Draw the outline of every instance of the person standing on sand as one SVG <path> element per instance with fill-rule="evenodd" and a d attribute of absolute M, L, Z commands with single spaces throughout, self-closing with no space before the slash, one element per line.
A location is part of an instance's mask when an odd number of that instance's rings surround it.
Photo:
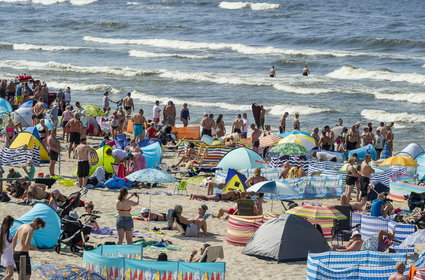
<path fill-rule="evenodd" d="M 190 115 L 187 103 L 184 103 L 180 113 L 180 119 L 183 123 L 183 126 L 186 127 L 188 126 L 188 123 L 190 119 Z"/>
<path fill-rule="evenodd" d="M 123 100 L 122 106 L 124 107 L 124 111 L 125 109 L 127 115 L 131 115 L 131 112 L 134 111 L 134 103 L 132 98 L 131 97 L 131 92 L 129 92 L 125 98 Z"/>
<path fill-rule="evenodd" d="M 77 113 L 74 118 L 68 121 L 64 129 L 65 129 L 69 132 L 70 136 L 70 145 L 68 151 L 68 157 L 71 158 L 71 152 L 76 146 L 80 144 L 80 141 L 81 135 L 84 129 L 81 120 L 80 122 L 81 117 L 81 113 Z"/>
<path fill-rule="evenodd" d="M 87 143 L 86 138 L 82 138 L 80 143 L 76 148 L 78 163 L 77 171 L 78 181 L 80 187 L 85 187 L 87 183 L 87 179 L 89 175 L 90 168 L 89 159 L 89 153 L 92 149 Z"/>
<path fill-rule="evenodd" d="M 131 121 L 132 119 L 134 130 L 133 128 L 134 140 L 137 142 L 141 141 L 144 137 L 144 132 L 146 120 L 144 116 L 143 117 L 144 111 L 141 109 L 136 113 L 132 116 Z"/>
<path fill-rule="evenodd" d="M 1 260 L 0 265 L 6 268 L 6 272 L 4 276 L 3 280 L 8 280 L 13 279 L 14 267 L 13 249 L 12 245 L 13 237 L 10 233 L 10 229 L 13 225 L 14 221 L 14 218 L 10 216 L 7 216 L 3 219 L 0 231 L 0 256 Z"/>
<path fill-rule="evenodd" d="M 375 173 L 375 171 L 369 164 L 371 160 L 371 156 L 370 154 L 366 154 L 363 163 L 361 164 L 360 173 L 361 177 L 360 178 L 360 183 L 361 199 L 366 199 L 367 197 L 368 192 L 369 188 L 370 180 L 372 173 Z"/>
<path fill-rule="evenodd" d="M 302 74 L 303 76 L 307 76 L 310 75 L 309 69 L 308 68 L 306 64 L 302 70 Z"/>
<path fill-rule="evenodd" d="M 348 151 L 353 150 L 358 148 L 360 143 L 359 144 L 360 137 L 355 125 L 353 125 L 351 129 L 348 132 L 345 141 L 347 148 Z"/>
<path fill-rule="evenodd" d="M 136 193 L 132 193 L 129 197 L 127 189 L 121 189 L 117 200 L 116 201 L 116 208 L 118 212 L 118 215 L 116 219 L 116 227 L 118 232 L 118 236 L 116 244 L 122 244 L 125 234 L 127 244 L 132 244 L 132 236 L 134 227 L 134 223 L 133 221 L 131 212 L 132 206 L 137 206 L 139 203 L 139 197 Z M 133 196 L 136 197 L 136 201 L 130 200 Z"/>
<path fill-rule="evenodd" d="M 272 66 L 270 70 L 269 71 L 269 76 L 272 77 L 276 77 L 276 73 L 275 66 Z"/>
<path fill-rule="evenodd" d="M 279 122 L 279 129 L 280 133 L 284 133 L 286 130 L 286 118 L 287 118 L 289 114 L 290 113 L 286 112 L 280 117 Z"/>
<path fill-rule="evenodd" d="M 260 143 L 259 138 L 261 135 L 261 130 L 255 127 L 255 124 L 251 124 L 251 131 L 252 129 L 251 140 L 252 148 L 255 152 L 259 153 L 259 149 Z"/>
<path fill-rule="evenodd" d="M 161 110 L 159 106 L 160 102 L 158 99 L 156 102 L 155 100 L 155 104 L 152 109 L 153 113 L 153 122 L 155 123 L 156 127 L 160 121 L 160 114 Z"/>
<path fill-rule="evenodd" d="M 49 167 L 49 175 L 51 176 L 55 176 L 55 165 L 58 160 L 59 155 L 61 150 L 61 146 L 59 141 L 57 140 L 56 135 L 56 130 L 52 130 L 49 137 L 47 138 L 47 142 L 49 149 L 49 156 L 50 160 Z"/>
<path fill-rule="evenodd" d="M 223 119 L 223 115 L 221 114 L 219 114 L 216 121 L 216 137 L 218 138 L 222 137 L 226 134 L 226 130 L 225 125 Z"/>
<path fill-rule="evenodd" d="M 264 127 L 265 121 L 265 117 L 266 111 L 264 107 L 262 106 L 261 105 L 260 116 L 260 126 L 258 126 L 259 129 L 261 126 L 262 131 L 263 130 L 266 128 Z"/>
<path fill-rule="evenodd" d="M 242 117 L 243 123 L 243 128 L 241 137 L 243 138 L 247 138 L 249 123 L 249 121 L 246 113 L 243 113 Z"/>
<path fill-rule="evenodd" d="M 111 110 L 110 106 L 110 102 L 111 102 L 113 101 L 109 99 L 109 93 L 107 90 L 104 94 L 103 101 L 103 112 L 107 115 L 108 115 L 110 110 Z"/>
<path fill-rule="evenodd" d="M 241 114 L 238 114 L 236 119 L 234 121 L 232 125 L 232 133 L 239 133 L 237 134 L 241 135 L 243 126 L 243 120 L 240 118 L 242 117 Z"/>
<path fill-rule="evenodd" d="M 31 278 L 31 262 L 29 254 L 29 250 L 37 250 L 37 248 L 31 245 L 31 241 L 33 237 L 35 231 L 41 229 L 45 227 L 45 222 L 40 218 L 35 218 L 32 222 L 28 224 L 24 224 L 20 226 L 13 239 L 12 245 L 14 253 L 13 256 L 18 272 L 22 271 L 21 270 L 20 263 L 20 256 L 26 256 L 26 272 L 25 279 L 28 280 Z"/>
<path fill-rule="evenodd" d="M 212 136 L 212 128 L 214 124 L 213 122 L 207 113 L 205 113 L 203 119 L 201 121 L 201 125 L 202 129 L 201 136 L 204 135 Z"/>
<path fill-rule="evenodd" d="M 37 125 L 40 121 L 40 120 L 44 118 L 45 104 L 44 106 L 43 99 L 39 97 L 39 101 L 32 107 L 32 114 L 33 112 L 32 118 L 33 122 L 33 126 Z"/>
<path fill-rule="evenodd" d="M 168 101 L 167 105 L 164 108 L 163 114 L 166 126 L 167 125 L 169 125 L 173 127 L 175 126 L 176 116 L 176 109 L 174 104 L 172 101 Z"/>
<path fill-rule="evenodd" d="M 293 124 L 294 130 L 300 130 L 300 124 L 299 117 L 299 113 L 295 113 L 294 115 Z"/>

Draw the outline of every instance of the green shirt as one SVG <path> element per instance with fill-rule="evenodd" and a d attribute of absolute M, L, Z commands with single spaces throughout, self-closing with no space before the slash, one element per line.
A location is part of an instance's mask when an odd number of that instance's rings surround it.
<path fill-rule="evenodd" d="M 27 180 L 32 180 L 34 178 L 35 172 L 35 166 L 33 165 L 31 166 L 30 166 L 28 175 L 25 177 Z"/>
<path fill-rule="evenodd" d="M 10 173 L 8 173 L 7 178 L 20 178 L 23 176 L 18 172 L 16 170 L 12 176 Z"/>

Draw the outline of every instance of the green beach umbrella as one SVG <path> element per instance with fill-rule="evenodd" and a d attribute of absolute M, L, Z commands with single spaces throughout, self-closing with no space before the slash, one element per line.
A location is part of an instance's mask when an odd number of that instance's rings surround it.
<path fill-rule="evenodd" d="M 304 147 L 298 144 L 292 143 L 283 143 L 285 144 L 280 144 L 276 146 L 275 146 L 269 151 L 271 152 L 288 155 L 305 155 L 309 154 L 309 151 Z"/>

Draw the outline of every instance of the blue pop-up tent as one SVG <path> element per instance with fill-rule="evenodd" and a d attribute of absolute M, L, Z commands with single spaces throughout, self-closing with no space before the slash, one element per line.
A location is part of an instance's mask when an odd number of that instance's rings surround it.
<path fill-rule="evenodd" d="M 141 149 L 146 160 L 146 167 L 149 168 L 156 168 L 158 163 L 160 163 L 162 159 L 162 151 L 161 146 L 159 142 L 156 142 L 152 144 L 142 148 Z"/>
<path fill-rule="evenodd" d="M 0 114 L 4 114 L 9 113 L 13 111 L 11 106 L 9 102 L 5 99 L 4 98 L 0 98 Z"/>
<path fill-rule="evenodd" d="M 44 228 L 39 230 L 35 230 L 32 240 L 30 244 L 38 248 L 50 248 L 54 247 L 57 243 L 59 236 L 61 232 L 61 221 L 58 215 L 55 210 L 48 205 L 44 203 L 39 202 L 34 205 L 31 210 L 26 213 L 15 221 L 11 229 L 11 234 L 14 235 L 17 231 L 21 225 L 32 222 L 36 218 L 40 218 L 45 221 L 46 224 Z"/>
<path fill-rule="evenodd" d="M 348 153 L 348 157 L 352 157 L 353 153 L 356 153 L 359 159 L 363 160 L 366 154 L 370 154 L 372 158 L 372 160 L 377 160 L 377 153 L 373 145 L 369 144 L 367 145 L 362 147 L 354 150 L 350 150 Z"/>

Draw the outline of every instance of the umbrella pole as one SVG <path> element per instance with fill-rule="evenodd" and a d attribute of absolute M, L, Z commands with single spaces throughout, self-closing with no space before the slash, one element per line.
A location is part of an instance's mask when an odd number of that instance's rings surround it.
<path fill-rule="evenodd" d="M 148 224 L 148 231 L 150 230 L 150 226 L 151 212 L 151 205 L 152 189 L 152 185 L 153 185 L 151 182 L 150 188 L 149 203 L 149 209 Z"/>
<path fill-rule="evenodd" d="M 271 211 L 273 214 L 273 204 L 274 200 L 272 198 L 271 207 Z"/>

